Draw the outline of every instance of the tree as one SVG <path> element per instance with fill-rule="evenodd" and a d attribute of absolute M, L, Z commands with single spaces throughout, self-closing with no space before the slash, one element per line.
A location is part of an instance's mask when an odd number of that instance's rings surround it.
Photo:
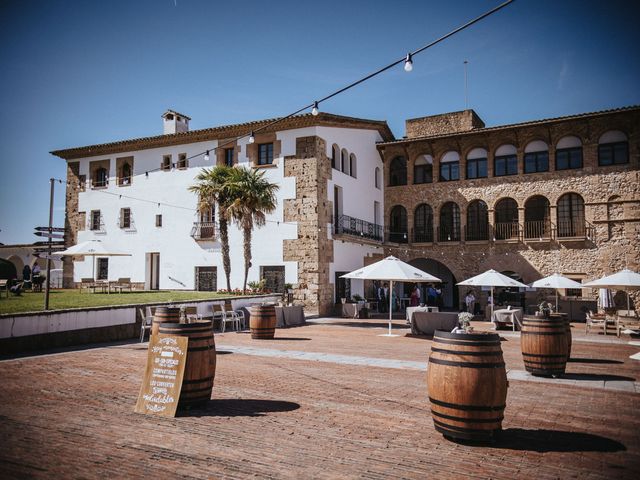
<path fill-rule="evenodd" d="M 203 169 L 196 177 L 198 183 L 189 187 L 189 191 L 197 194 L 199 198 L 198 203 L 198 209 L 201 211 L 214 205 L 218 206 L 218 218 L 220 237 L 223 265 L 227 286 L 227 290 L 231 291 L 230 276 L 231 269 L 228 230 L 229 219 L 228 210 L 231 199 L 229 195 L 229 180 L 232 176 L 234 169 L 227 166 L 216 166 L 210 169 Z"/>
<path fill-rule="evenodd" d="M 227 210 L 229 218 L 233 219 L 243 231 L 245 272 L 244 276 L 243 291 L 246 291 L 248 273 L 251 266 L 252 253 L 251 248 L 252 231 L 254 227 L 262 227 L 266 222 L 266 214 L 274 212 L 277 202 L 275 194 L 279 188 L 277 184 L 272 183 L 263 177 L 266 172 L 250 168 L 234 168 L 229 180 L 228 191 L 231 201 Z"/>

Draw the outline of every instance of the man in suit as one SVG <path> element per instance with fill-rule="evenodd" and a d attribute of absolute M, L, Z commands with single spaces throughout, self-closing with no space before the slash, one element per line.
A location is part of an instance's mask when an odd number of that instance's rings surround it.
<path fill-rule="evenodd" d="M 384 286 L 380 286 L 378 289 L 378 309 L 380 313 L 386 313 L 388 310 L 388 299 L 387 295 L 388 289 L 388 284 L 385 283 Z"/>

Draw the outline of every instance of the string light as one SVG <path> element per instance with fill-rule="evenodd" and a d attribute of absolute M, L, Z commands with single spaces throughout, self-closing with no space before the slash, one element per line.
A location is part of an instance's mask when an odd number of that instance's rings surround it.
<path fill-rule="evenodd" d="M 210 160 L 209 151 L 210 150 L 207 150 L 204 156 L 204 161 L 207 162 Z"/>
<path fill-rule="evenodd" d="M 413 69 L 412 53 L 407 53 L 407 54 L 405 58 L 404 70 L 407 72 L 411 72 Z"/>
<path fill-rule="evenodd" d="M 313 116 L 317 116 L 319 112 L 318 106 L 318 102 L 316 101 L 315 101 L 311 112 Z"/>
<path fill-rule="evenodd" d="M 249 137 L 249 140 L 248 140 L 250 144 L 253 144 L 255 141 L 254 133 L 252 130 Z"/>

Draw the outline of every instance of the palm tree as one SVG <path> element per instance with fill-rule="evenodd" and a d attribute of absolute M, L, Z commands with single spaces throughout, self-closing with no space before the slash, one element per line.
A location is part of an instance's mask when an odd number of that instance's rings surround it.
<path fill-rule="evenodd" d="M 251 248 L 252 231 L 254 227 L 262 227 L 266 221 L 266 214 L 274 212 L 277 202 L 275 194 L 279 187 L 264 178 L 265 172 L 251 168 L 234 168 L 229 181 L 229 194 L 232 199 L 227 210 L 229 216 L 239 225 L 243 232 L 245 272 L 244 276 L 243 291 L 246 290 L 248 273 L 251 266 L 252 253 Z"/>
<path fill-rule="evenodd" d="M 227 290 L 231 291 L 230 276 L 231 269 L 228 230 L 229 217 L 228 212 L 228 208 L 231 200 L 228 194 L 228 182 L 232 175 L 234 169 L 227 166 L 216 166 L 210 169 L 203 169 L 196 177 L 198 183 L 189 187 L 189 191 L 196 193 L 199 197 L 198 209 L 202 211 L 214 204 L 218 206 L 218 218 L 220 237 L 223 265 L 227 286 Z"/>

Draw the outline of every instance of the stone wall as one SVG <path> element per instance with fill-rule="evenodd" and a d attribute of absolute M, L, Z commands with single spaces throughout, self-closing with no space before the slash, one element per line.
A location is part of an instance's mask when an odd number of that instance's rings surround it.
<path fill-rule="evenodd" d="M 294 299 L 308 307 L 315 309 L 322 315 L 330 313 L 333 307 L 333 294 L 329 280 L 329 263 L 333 261 L 333 246 L 325 227 L 330 221 L 332 203 L 328 201 L 328 181 L 331 177 L 331 168 L 329 160 L 326 156 L 326 147 L 324 139 L 314 136 L 296 138 L 296 156 L 285 157 L 285 176 L 296 178 L 296 198 L 284 201 L 284 222 L 298 222 L 298 238 L 294 240 L 285 240 L 283 256 L 284 260 L 298 262 L 298 285 L 294 286 Z"/>
<path fill-rule="evenodd" d="M 66 205 L 65 226 L 64 243 L 67 248 L 77 243 L 77 232 L 84 227 L 85 216 L 78 211 L 80 189 L 84 186 L 80 184 L 79 169 L 79 162 L 68 162 L 67 167 L 67 183 L 65 201 Z M 71 258 L 65 257 L 63 261 L 63 288 L 74 288 L 73 269 L 73 262 Z"/>
<path fill-rule="evenodd" d="M 462 132 L 484 127 L 486 125 L 473 110 L 463 110 L 465 111 L 454 112 L 429 116 L 406 120 L 405 124 L 406 134 L 408 138 L 446 134 Z"/>

